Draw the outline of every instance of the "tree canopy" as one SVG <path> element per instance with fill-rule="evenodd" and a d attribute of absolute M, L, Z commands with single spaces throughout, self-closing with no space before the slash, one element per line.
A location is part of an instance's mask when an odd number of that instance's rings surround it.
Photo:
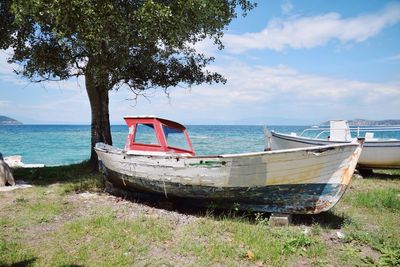
<path fill-rule="evenodd" d="M 13 54 L 9 61 L 23 66 L 20 74 L 33 81 L 54 80 L 64 80 L 74 77 L 85 76 L 85 82 L 92 110 L 92 143 L 102 141 L 111 144 L 111 134 L 106 133 L 109 129 L 108 110 L 108 91 L 126 85 L 137 95 L 150 88 L 166 88 L 183 84 L 189 85 L 205 83 L 224 82 L 225 80 L 220 74 L 208 71 L 205 67 L 214 59 L 197 52 L 194 44 L 209 37 L 218 47 L 222 49 L 221 37 L 227 24 L 241 12 L 245 14 L 256 5 L 246 0 L 30 0 L 0 0 L 0 49 L 12 48 Z"/>

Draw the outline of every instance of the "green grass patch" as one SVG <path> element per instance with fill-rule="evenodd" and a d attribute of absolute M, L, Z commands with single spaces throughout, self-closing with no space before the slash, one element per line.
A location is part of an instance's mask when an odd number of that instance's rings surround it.
<path fill-rule="evenodd" d="M 106 261 L 108 266 L 124 266 L 131 265 L 140 260 L 142 256 L 147 254 L 151 246 L 167 240 L 172 237 L 170 224 L 162 219 L 143 217 L 133 220 L 127 220 L 121 221 L 116 218 L 115 214 L 109 211 L 104 211 L 103 214 L 97 216 L 78 219 L 66 224 L 61 230 L 52 237 L 50 244 L 44 244 L 44 246 L 51 245 L 51 255 L 45 256 L 51 265 L 90 265 L 88 266 L 103 265 Z"/>
<path fill-rule="evenodd" d="M 364 179 L 354 180 L 349 191 L 345 195 L 343 199 L 335 208 L 335 212 L 344 211 L 347 215 L 349 219 L 344 222 L 342 229 L 346 236 L 345 239 L 349 247 L 340 249 L 339 258 L 344 265 L 365 265 L 369 262 L 373 261 L 373 265 L 392 266 L 398 266 L 397 262 L 400 256 L 399 250 L 400 244 L 400 229 L 399 225 L 400 219 L 400 170 L 390 170 L 386 171 L 380 170 L 374 172 L 374 176 Z M 374 250 L 377 258 L 374 260 L 369 256 L 362 255 L 361 249 L 367 247 Z"/>
<path fill-rule="evenodd" d="M 388 209 L 394 211 L 400 211 L 400 189 L 388 188 L 390 189 L 380 189 L 370 190 L 366 192 L 360 192 L 356 194 L 355 201 L 355 205 L 359 207 L 373 208 L 380 209 Z"/>
<path fill-rule="evenodd" d="M 19 243 L 6 241 L 5 239 L 0 238 L 0 266 L 28 266 L 33 265 L 37 258 L 34 256 L 33 252 L 29 250 L 23 245 Z"/>
<path fill-rule="evenodd" d="M 400 266 L 400 245 L 399 243 L 397 247 L 385 247 L 380 250 L 380 251 L 382 254 L 380 258 L 379 259 L 379 265 L 384 266 Z"/>
<path fill-rule="evenodd" d="M 39 195 L 35 198 L 17 197 L 13 203 L 6 208 L 9 210 L 9 215 L 13 217 L 12 226 L 17 227 L 23 227 L 36 224 L 47 223 L 53 222 L 56 217 L 64 212 L 68 211 L 72 206 L 62 202 L 62 200 L 55 198 L 44 198 Z"/>
<path fill-rule="evenodd" d="M 303 257 L 307 259 L 311 262 L 317 261 L 317 258 L 326 255 L 326 250 L 325 246 L 319 239 L 312 235 L 305 235 L 300 228 L 273 228 L 264 223 L 253 223 L 245 218 L 231 218 L 227 217 L 217 221 L 211 218 L 207 218 L 201 219 L 195 223 L 189 225 L 184 229 L 175 251 L 187 256 L 191 255 L 196 257 L 195 265 L 234 265 L 238 262 L 262 263 L 267 265 L 276 266 L 285 265 L 289 264 L 299 257 Z"/>

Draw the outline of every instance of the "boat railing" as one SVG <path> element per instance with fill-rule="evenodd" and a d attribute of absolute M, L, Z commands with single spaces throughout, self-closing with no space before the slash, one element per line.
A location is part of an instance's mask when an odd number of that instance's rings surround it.
<path fill-rule="evenodd" d="M 400 125 L 395 125 L 391 126 L 380 126 L 368 127 L 370 126 L 362 127 L 364 126 L 345 128 L 338 128 L 338 130 L 348 130 L 352 133 L 357 133 L 355 137 L 360 137 L 360 133 L 363 132 L 395 132 L 399 131 L 400 133 Z M 318 133 L 315 137 L 315 138 L 319 138 L 322 134 L 330 133 L 330 128 L 328 127 L 311 127 L 313 128 L 308 128 L 304 130 L 300 133 L 300 136 L 304 136 L 306 132 L 318 132 Z"/>

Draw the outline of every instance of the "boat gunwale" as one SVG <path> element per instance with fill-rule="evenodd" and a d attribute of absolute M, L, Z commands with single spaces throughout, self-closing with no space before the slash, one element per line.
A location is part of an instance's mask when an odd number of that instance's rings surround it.
<path fill-rule="evenodd" d="M 292 140 L 290 141 L 299 141 L 295 139 L 298 139 L 306 141 L 320 142 L 324 142 L 324 146 L 326 144 L 348 144 L 352 142 L 353 141 L 339 141 L 341 140 L 335 141 L 327 140 L 319 138 L 306 137 L 297 135 L 296 136 L 292 136 L 288 134 L 278 132 L 271 130 L 271 133 L 277 137 L 284 138 L 288 138 Z M 400 145 L 400 139 L 392 140 L 387 140 L 381 139 L 383 140 L 372 140 L 374 141 L 365 140 L 364 147 L 368 144 L 378 144 L 385 143 L 383 144 L 399 143 L 399 147 Z"/>
<path fill-rule="evenodd" d="M 346 143 L 342 144 L 318 145 L 316 146 L 299 148 L 283 149 L 277 150 L 256 152 L 242 153 L 230 154 L 212 155 L 190 156 L 178 154 L 155 155 L 147 154 L 143 155 L 127 154 L 133 156 L 155 157 L 164 158 L 188 158 L 193 159 L 216 158 L 232 158 L 247 157 L 268 155 L 281 154 L 285 154 L 295 152 L 302 152 L 300 151 L 308 152 L 312 152 L 316 151 L 320 153 L 331 150 L 338 147 L 342 147 L 359 146 L 359 143 Z M 94 149 L 96 150 L 103 151 L 108 153 L 112 152 L 120 154 L 126 154 L 127 151 L 113 146 L 108 145 L 106 146 L 115 149 L 106 149 L 98 147 L 97 148 L 97 144 L 104 144 L 102 143 L 97 143 Z"/>

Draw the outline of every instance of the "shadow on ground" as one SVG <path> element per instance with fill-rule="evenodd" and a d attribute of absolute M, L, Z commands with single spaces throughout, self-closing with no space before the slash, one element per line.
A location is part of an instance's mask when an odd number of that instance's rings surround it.
<path fill-rule="evenodd" d="M 167 198 L 163 195 L 157 195 L 139 192 L 135 193 L 121 190 L 111 191 L 111 194 L 124 199 L 156 208 L 159 208 L 200 217 L 210 216 L 216 220 L 229 219 L 244 219 L 251 223 L 256 223 L 269 218 L 270 214 L 239 210 L 235 207 L 228 209 L 217 209 L 211 205 L 207 206 L 201 205 L 196 206 L 186 200 L 170 198 Z M 13 171 L 16 179 L 21 179 L 33 185 L 40 186 L 47 186 L 57 183 L 67 183 L 76 185 L 75 190 L 77 192 L 94 189 L 98 191 L 104 191 L 103 175 L 92 171 L 93 170 L 87 162 L 65 166 L 49 167 L 34 169 L 16 169 Z M 325 212 L 317 215 L 294 215 L 292 222 L 295 225 L 309 225 L 318 224 L 325 228 L 334 229 L 338 229 L 349 219 L 343 215 L 338 215 L 332 212 Z M 386 179 L 398 179 L 399 175 L 386 172 L 375 172 L 371 178 Z M 92 183 L 89 187 L 81 185 L 88 182 Z"/>
<path fill-rule="evenodd" d="M 395 173 L 394 172 L 396 171 L 390 172 L 385 172 L 377 170 L 378 171 L 373 171 L 371 175 L 365 176 L 364 175 L 364 179 L 373 179 L 390 180 L 398 180 L 400 177 L 400 175 Z"/>
<path fill-rule="evenodd" d="M 50 167 L 36 168 L 19 168 L 13 169 L 14 178 L 17 180 L 23 180 L 28 183 L 33 185 L 40 186 L 48 186 L 52 184 L 59 183 L 61 184 L 66 183 L 78 183 L 84 181 L 98 179 L 96 180 L 102 181 L 102 176 L 100 173 L 93 171 L 93 169 L 88 162 L 82 162 L 82 163 L 70 165 Z"/>
<path fill-rule="evenodd" d="M 149 206 L 154 208 L 163 209 L 197 217 L 210 217 L 215 220 L 243 220 L 252 224 L 256 224 L 267 221 L 271 215 L 271 213 L 256 212 L 247 210 L 241 210 L 234 206 L 230 209 L 222 209 L 211 206 L 198 205 L 188 202 L 188 200 L 170 198 L 166 199 L 164 195 L 157 195 L 148 193 L 128 191 L 114 188 L 108 188 L 107 192 L 114 196 L 119 197 L 125 200 Z M 292 225 L 302 225 L 311 226 L 315 224 L 318 224 L 322 227 L 330 229 L 340 229 L 341 227 L 349 218 L 343 215 L 338 215 L 330 211 L 314 215 L 293 215 L 292 221 Z"/>
<path fill-rule="evenodd" d="M 34 257 L 32 258 L 21 261 L 13 263 L 8 265 L 3 265 L 0 261 L 0 266 L 15 267 L 22 267 L 33 266 L 34 262 L 38 259 Z"/>

